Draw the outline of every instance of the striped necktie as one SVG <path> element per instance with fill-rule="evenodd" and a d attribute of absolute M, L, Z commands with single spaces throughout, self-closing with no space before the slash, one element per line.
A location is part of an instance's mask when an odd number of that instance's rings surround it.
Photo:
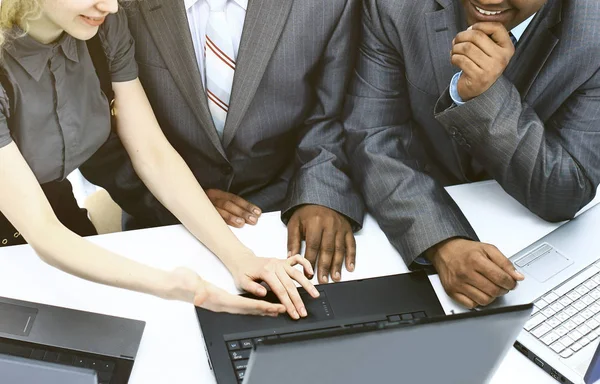
<path fill-rule="evenodd" d="M 206 31 L 205 56 L 206 82 L 206 89 L 209 107 L 216 129 L 221 139 L 223 138 L 223 131 L 229 108 L 230 98 L 235 70 L 236 65 L 235 61 L 233 44 L 228 25 L 225 10 L 227 0 L 207 0 L 210 8 L 210 12 Z"/>
<path fill-rule="evenodd" d="M 517 46 L 518 42 L 516 38 L 511 31 L 510 33 L 509 31 L 509 35 L 512 42 L 515 47 Z"/>

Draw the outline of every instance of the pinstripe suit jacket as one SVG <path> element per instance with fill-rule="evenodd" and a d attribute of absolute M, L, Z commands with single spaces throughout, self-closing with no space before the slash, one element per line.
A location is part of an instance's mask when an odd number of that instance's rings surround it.
<path fill-rule="evenodd" d="M 593 198 L 600 179 L 600 3 L 596 0 L 548 0 L 521 39 L 514 56 L 502 77 L 485 93 L 461 106 L 453 106 L 448 89 L 452 76 L 459 70 L 450 64 L 451 42 L 458 32 L 467 28 L 460 0 L 364 0 L 363 33 L 355 75 L 346 101 L 345 122 L 347 152 L 350 157 L 353 176 L 360 185 L 369 210 L 409 265 L 428 248 L 452 236 L 478 239 L 463 214 L 445 191 L 444 186 L 489 178 L 495 178 L 509 194 L 542 218 L 553 221 L 568 219 Z"/>
<path fill-rule="evenodd" d="M 323 205 L 344 214 L 356 228 L 362 223 L 363 203 L 348 174 L 348 165 L 343 149 L 343 130 L 340 120 L 345 92 L 351 73 L 356 51 L 360 12 L 358 0 L 251 0 L 248 5 L 223 141 L 219 139 L 211 117 L 197 64 L 183 0 L 145 0 L 126 7 L 131 32 L 135 40 L 139 75 L 162 129 L 170 142 L 181 155 L 204 188 L 215 188 L 234 193 L 256 204 L 265 211 L 282 210 L 284 221 L 295 207 L 304 204 Z M 126 155 L 112 148 L 104 148 L 82 171 L 91 181 L 106 187 L 118 204 L 136 219 L 128 228 L 168 224 L 176 221 L 146 189 L 137 178 Z"/>

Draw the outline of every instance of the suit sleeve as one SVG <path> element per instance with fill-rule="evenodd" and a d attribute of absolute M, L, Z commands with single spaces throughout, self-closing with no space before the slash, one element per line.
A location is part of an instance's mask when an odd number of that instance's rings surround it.
<path fill-rule="evenodd" d="M 340 120 L 345 92 L 351 73 L 356 52 L 356 43 L 359 31 L 358 22 L 360 14 L 359 0 L 348 0 L 345 4 L 342 14 L 321 58 L 320 67 L 314 72 L 318 75 L 314 78 L 316 100 L 312 111 L 304 123 L 295 158 L 296 170 L 288 188 L 287 198 L 282 211 L 282 217 L 286 223 L 296 207 L 306 204 L 318 204 L 332 209 L 348 217 L 355 231 L 362 226 L 364 211 L 364 204 L 349 175 L 348 162 L 343 146 L 344 139 L 343 128 Z"/>
<path fill-rule="evenodd" d="M 467 220 L 443 187 L 424 171 L 424 155 L 415 156 L 415 151 L 420 151 L 423 146 L 418 136 L 419 127 L 412 117 L 402 56 L 386 36 L 393 36 L 395 29 L 392 25 L 386 25 L 379 13 L 376 0 L 365 0 L 362 20 L 363 30 L 357 65 L 346 100 L 344 126 L 347 136 L 346 151 L 350 159 L 354 179 L 359 183 L 369 211 L 376 219 L 390 241 L 399 250 L 409 268 L 418 267 L 414 260 L 430 247 L 448 238 L 457 237 L 473 239 L 477 238 Z"/>
<path fill-rule="evenodd" d="M 535 214 L 548 221 L 560 221 L 573 218 L 579 210 L 594 198 L 600 179 L 600 100 L 600 71 L 598 71 L 573 94 L 566 101 L 552 117 L 544 123 L 530 105 L 521 100 L 519 92 L 507 78 L 501 77 L 488 91 L 463 105 L 452 107 L 447 95 L 438 100 L 436 119 L 452 134 L 461 136 L 462 146 L 471 153 L 493 178 L 497 180 L 506 191 Z"/>

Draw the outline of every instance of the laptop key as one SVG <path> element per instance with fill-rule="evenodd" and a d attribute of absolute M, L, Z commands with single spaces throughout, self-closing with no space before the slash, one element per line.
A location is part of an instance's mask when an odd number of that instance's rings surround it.
<path fill-rule="evenodd" d="M 582 284 L 583 285 L 580 285 L 574 290 L 577 291 L 580 295 L 584 295 L 590 291 L 586 286 Z"/>
<path fill-rule="evenodd" d="M 245 359 L 243 360 L 238 360 L 234 361 L 234 369 L 237 370 L 235 371 L 244 369 L 243 370 L 247 369 L 248 362 L 249 361 Z"/>
<path fill-rule="evenodd" d="M 529 331 L 537 326 L 546 320 L 546 318 L 543 314 L 539 313 L 532 317 L 528 320 L 524 327 L 525 330 Z"/>
<path fill-rule="evenodd" d="M 560 296 L 566 295 L 570 297 L 569 293 L 576 291 L 571 291 L 575 288 L 580 284 L 584 282 L 593 276 L 599 271 L 595 268 L 587 268 L 559 287 L 553 290 L 553 292 Z M 581 295 L 579 295 L 574 299 L 571 300 L 576 300 Z"/>
<path fill-rule="evenodd" d="M 566 335 L 569 331 L 566 327 L 562 326 L 560 326 L 554 330 L 558 335 L 562 337 Z"/>
<path fill-rule="evenodd" d="M 551 307 L 547 307 L 540 312 L 546 316 L 546 317 L 550 317 L 554 315 L 556 312 Z"/>
<path fill-rule="evenodd" d="M 30 358 L 32 359 L 39 360 L 43 360 L 45 353 L 45 351 L 40 349 L 35 349 L 31 354 Z"/>
<path fill-rule="evenodd" d="M 240 351 L 236 351 L 230 352 L 231 359 L 235 361 L 236 360 L 238 360 L 249 359 L 251 351 L 252 350 L 238 350 Z"/>
<path fill-rule="evenodd" d="M 572 306 L 568 306 L 564 311 L 570 318 L 578 313 L 578 310 Z"/>
<path fill-rule="evenodd" d="M 548 326 L 549 325 L 543 324 L 533 330 L 532 333 L 532 334 L 538 338 L 542 337 L 545 334 L 551 330 L 552 329 Z"/>
<path fill-rule="evenodd" d="M 541 339 L 542 342 L 547 345 L 550 345 L 559 339 L 560 337 L 557 333 L 552 331 L 548 333 L 544 336 Z"/>
<path fill-rule="evenodd" d="M 58 352 L 46 351 L 44 358 L 44 361 L 51 362 L 56 362 L 58 358 Z"/>
<path fill-rule="evenodd" d="M 228 350 L 232 351 L 235 350 L 239 349 L 240 347 L 239 341 L 228 341 L 227 344 Z"/>
<path fill-rule="evenodd" d="M 241 341 L 241 348 L 247 349 L 248 348 L 252 348 L 253 345 L 251 340 L 247 339 Z"/>
<path fill-rule="evenodd" d="M 577 332 L 578 331 L 584 336 L 591 332 L 591 330 L 587 325 L 583 324 L 576 328 Z"/>
<path fill-rule="evenodd" d="M 552 304 L 551 305 L 550 307 L 556 312 L 562 311 L 561 310 L 565 307 L 560 302 L 556 302 Z"/>
<path fill-rule="evenodd" d="M 60 353 L 58 357 L 58 358 L 57 362 L 61 364 L 71 365 L 73 364 L 74 356 L 70 354 L 64 353 Z"/>
<path fill-rule="evenodd" d="M 545 300 L 541 299 L 540 299 L 534 303 L 535 307 L 539 308 L 540 310 L 545 308 L 548 304 Z"/>
<path fill-rule="evenodd" d="M 595 329 L 599 327 L 600 325 L 600 323 L 593 318 L 590 318 L 585 324 L 589 326 L 591 329 Z"/>
<path fill-rule="evenodd" d="M 237 371 L 236 373 L 239 380 L 243 380 L 245 375 L 245 370 L 241 370 L 243 371 Z"/>
<path fill-rule="evenodd" d="M 587 306 L 583 301 L 579 300 L 575 302 L 572 305 L 577 311 L 581 311 L 587 307 Z"/>
<path fill-rule="evenodd" d="M 569 348 L 566 349 L 560 353 L 560 356 L 565 359 L 568 358 L 574 354 L 573 350 Z"/>
<path fill-rule="evenodd" d="M 570 317 L 566 312 L 562 311 L 563 312 L 560 312 L 556 315 L 555 315 L 557 319 L 558 319 L 562 322 L 561 323 L 566 321 L 570 319 Z"/>
<path fill-rule="evenodd" d="M 584 336 L 583 338 L 579 340 L 579 344 L 580 343 L 584 346 L 588 345 L 591 341 L 588 337 Z"/>
<path fill-rule="evenodd" d="M 570 332 L 578 326 L 571 320 L 569 320 L 563 324 Z"/>
<path fill-rule="evenodd" d="M 593 290 L 589 293 L 590 296 L 596 300 L 598 300 L 600 297 L 600 289 L 597 288 Z"/>
<path fill-rule="evenodd" d="M 583 347 L 583 345 L 579 342 L 577 342 L 573 344 L 570 348 L 575 352 L 576 352 L 582 349 Z"/>
<path fill-rule="evenodd" d="M 590 310 L 596 314 L 600 312 L 600 304 L 596 302 L 594 303 L 588 307 Z"/>
<path fill-rule="evenodd" d="M 579 325 L 585 322 L 586 319 L 581 315 L 579 313 L 572 318 L 572 321 Z"/>
<path fill-rule="evenodd" d="M 592 318 L 594 316 L 594 312 L 587 308 L 585 310 L 581 312 L 581 314 L 586 320 Z"/>
<path fill-rule="evenodd" d="M 549 319 L 545 322 L 548 325 L 552 328 L 554 328 L 560 325 L 561 323 L 561 321 L 557 319 L 559 318 L 553 317 Z"/>
<path fill-rule="evenodd" d="M 565 307 L 572 303 L 574 301 L 569 298 L 570 297 L 565 296 L 558 300 L 560 301 L 557 301 Z"/>
<path fill-rule="evenodd" d="M 542 298 L 542 299 L 548 303 L 552 303 L 560 298 L 560 296 L 553 292 L 551 292 Z"/>
<path fill-rule="evenodd" d="M 591 290 L 595 289 L 598 285 L 597 283 L 592 280 L 594 279 L 592 279 L 585 281 L 583 285 L 590 290 Z"/>
<path fill-rule="evenodd" d="M 591 340 L 589 341 L 593 341 L 598 338 L 598 333 L 597 331 L 593 331 L 589 333 L 586 337 L 587 337 Z"/>
<path fill-rule="evenodd" d="M 401 318 L 404 322 L 406 320 L 411 320 L 413 319 L 413 315 L 410 313 L 405 313 L 407 314 L 403 314 L 402 313 Z"/>
<path fill-rule="evenodd" d="M 585 306 L 589 306 L 595 302 L 595 299 L 589 294 L 586 295 L 581 298 L 581 300 L 587 305 Z"/>
<path fill-rule="evenodd" d="M 572 339 L 572 338 L 567 335 L 558 340 L 566 347 L 568 347 L 571 345 L 576 341 Z"/>
<path fill-rule="evenodd" d="M 579 299 L 581 296 L 582 295 L 575 291 L 572 291 L 567 294 L 567 297 L 574 301 Z"/>
<path fill-rule="evenodd" d="M 567 335 L 571 338 L 576 341 L 577 341 L 583 337 L 583 335 L 577 330 L 573 330 Z"/>
<path fill-rule="evenodd" d="M 554 352 L 558 353 L 562 352 L 565 348 L 565 346 L 559 341 L 557 341 L 550 346 L 551 348 Z"/>

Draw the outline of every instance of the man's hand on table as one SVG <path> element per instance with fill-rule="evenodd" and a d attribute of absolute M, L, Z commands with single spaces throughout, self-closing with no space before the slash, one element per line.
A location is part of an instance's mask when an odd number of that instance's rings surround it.
<path fill-rule="evenodd" d="M 210 200 L 227 224 L 237 228 L 241 228 L 246 224 L 255 225 L 257 222 L 262 212 L 260 208 L 253 204 L 234 194 L 216 189 L 209 189 L 205 191 Z"/>
<path fill-rule="evenodd" d="M 425 255 L 432 263 L 439 275 L 441 282 L 449 296 L 467 308 L 473 308 L 477 306 L 485 306 L 491 303 L 497 298 L 516 288 L 517 282 L 523 280 L 524 276 L 517 271 L 509 260 L 494 246 L 487 244 L 463 239 L 453 238 L 440 243 L 428 250 Z"/>
<path fill-rule="evenodd" d="M 331 209 L 318 205 L 305 205 L 296 209 L 292 215 L 287 225 L 288 231 L 288 256 L 295 255 L 300 252 L 302 239 L 306 241 L 305 257 L 314 268 L 318 256 L 318 280 L 321 284 L 329 282 L 329 274 L 335 282 L 341 281 L 341 267 L 345 260 L 346 269 L 351 272 L 355 269 L 356 244 L 351 225 L 346 217 Z M 313 278 L 311 273 L 309 277 Z"/>

